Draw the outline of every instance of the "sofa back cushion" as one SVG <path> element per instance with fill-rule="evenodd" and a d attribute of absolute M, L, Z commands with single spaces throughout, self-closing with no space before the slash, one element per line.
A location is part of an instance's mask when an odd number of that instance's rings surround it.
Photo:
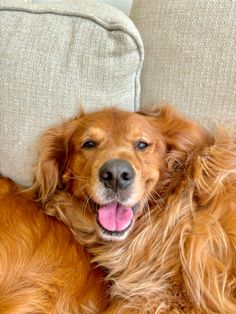
<path fill-rule="evenodd" d="M 179 108 L 187 115 L 198 120 L 207 126 L 214 119 L 229 126 L 236 124 L 236 2 L 216 0 L 212 1 L 180 0 L 134 0 L 131 12 L 131 17 L 140 31 L 144 43 L 145 59 L 141 80 L 142 89 L 141 100 L 142 106 L 148 105 L 152 103 L 169 103 Z"/>
<path fill-rule="evenodd" d="M 70 0 L 58 2 L 33 4 L 23 0 L 1 0 L 0 7 L 0 104 L 1 111 L 0 120 L 0 172 L 20 183 L 29 186 L 32 182 L 32 170 L 37 154 L 37 140 L 44 129 L 75 113 L 79 103 L 84 104 L 86 110 L 92 110 L 106 106 L 117 106 L 131 110 L 136 110 L 139 106 L 139 96 L 140 92 L 139 81 L 143 58 L 143 51 L 142 42 L 138 32 L 134 25 L 126 15 L 114 8 L 89 0 Z"/>

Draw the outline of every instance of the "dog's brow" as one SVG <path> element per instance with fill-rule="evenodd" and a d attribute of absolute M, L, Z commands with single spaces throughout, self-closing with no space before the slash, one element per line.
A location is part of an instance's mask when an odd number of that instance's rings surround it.
<path fill-rule="evenodd" d="M 104 130 L 98 127 L 91 126 L 89 127 L 88 127 L 84 134 L 85 135 L 83 136 L 88 138 L 93 137 L 100 138 L 104 136 L 104 132 L 105 132 Z"/>
<path fill-rule="evenodd" d="M 132 132 L 130 132 L 126 135 L 128 138 L 131 137 L 131 140 L 143 139 L 143 140 L 147 139 L 146 140 L 150 137 L 150 133 L 149 135 L 146 128 L 142 127 L 131 126 L 132 130 Z"/>

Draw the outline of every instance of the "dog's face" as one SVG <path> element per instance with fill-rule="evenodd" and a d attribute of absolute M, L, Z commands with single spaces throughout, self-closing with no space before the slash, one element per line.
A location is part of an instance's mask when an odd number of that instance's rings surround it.
<path fill-rule="evenodd" d="M 70 193 L 73 199 L 80 203 L 85 216 L 93 222 L 99 236 L 106 240 L 121 240 L 127 237 L 135 223 L 136 218 L 141 215 L 145 204 L 150 198 L 154 198 L 153 193 L 158 182 L 167 150 L 173 149 L 178 150 L 185 149 L 194 141 L 202 141 L 201 133 L 195 124 L 190 123 L 175 115 L 173 119 L 172 110 L 168 109 L 156 111 L 154 116 L 149 116 L 112 109 L 102 111 L 81 116 L 47 132 L 43 138 L 41 150 L 36 176 L 36 186 L 44 203 L 52 199 L 55 192 L 60 189 Z"/>
<path fill-rule="evenodd" d="M 140 214 L 145 202 L 146 202 L 159 178 L 159 172 L 162 165 L 163 158 L 165 151 L 165 145 L 161 135 L 148 120 L 146 117 L 138 114 L 114 110 L 109 110 L 101 112 L 85 115 L 78 119 L 78 124 L 71 137 L 69 145 L 69 154 L 68 161 L 63 176 L 63 180 L 66 185 L 69 192 L 80 201 L 85 202 L 87 201 L 93 213 L 98 232 L 102 238 L 111 239 L 123 239 L 131 229 L 135 221 L 135 217 Z"/>

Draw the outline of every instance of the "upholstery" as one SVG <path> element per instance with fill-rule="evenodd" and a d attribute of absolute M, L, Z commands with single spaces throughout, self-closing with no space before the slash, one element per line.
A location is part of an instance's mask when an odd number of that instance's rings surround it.
<path fill-rule="evenodd" d="M 212 119 L 230 127 L 236 124 L 236 1 L 225 1 L 217 0 L 211 1 L 179 0 L 134 0 L 131 12 L 131 17 L 139 30 L 144 43 L 145 57 L 141 80 L 142 91 L 141 96 L 142 107 L 154 103 L 168 103 L 177 107 L 185 114 L 201 122 L 206 126 L 213 124 Z"/>
<path fill-rule="evenodd" d="M 32 170 L 37 154 L 37 140 L 43 130 L 64 118 L 73 115 L 78 111 L 79 103 L 83 103 L 88 111 L 107 106 L 118 106 L 132 111 L 139 108 L 140 87 L 139 82 L 140 73 L 143 61 L 143 48 L 140 36 L 135 26 L 125 14 L 118 10 L 92 0 L 70 0 L 58 2 L 33 4 L 23 0 L 1 0 L 0 5 L 0 105 L 1 112 L 0 121 L 0 173 L 13 179 L 19 183 L 27 186 L 32 183 Z"/>

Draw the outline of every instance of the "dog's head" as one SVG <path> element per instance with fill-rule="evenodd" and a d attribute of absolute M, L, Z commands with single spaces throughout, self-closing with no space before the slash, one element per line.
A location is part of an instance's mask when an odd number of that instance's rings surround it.
<path fill-rule="evenodd" d="M 155 188 L 159 182 L 163 166 L 167 155 L 172 156 L 174 162 L 178 162 L 178 158 L 196 147 L 203 145 L 207 139 L 207 135 L 198 125 L 183 118 L 168 107 L 141 113 L 132 113 L 115 109 L 104 110 L 96 113 L 84 114 L 57 127 L 48 130 L 42 138 L 40 154 L 36 172 L 36 179 L 34 187 L 43 203 L 53 202 L 54 195 L 60 191 L 65 192 L 83 208 L 83 214 L 92 224 L 101 238 L 107 240 L 121 240 L 125 238 L 133 227 L 138 216 L 142 214 L 145 204 L 151 199 L 155 198 Z M 74 219 L 71 215 L 69 219 Z"/>

